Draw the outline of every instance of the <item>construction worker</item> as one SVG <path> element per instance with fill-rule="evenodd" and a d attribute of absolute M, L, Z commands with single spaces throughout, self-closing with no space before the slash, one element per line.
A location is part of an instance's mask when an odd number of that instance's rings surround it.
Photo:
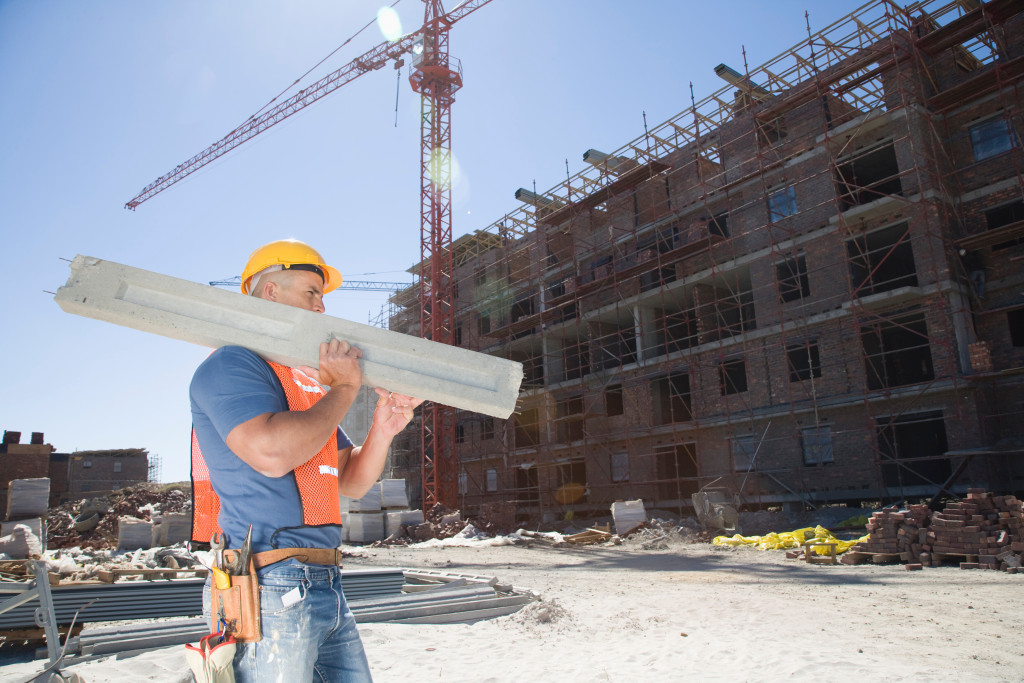
<path fill-rule="evenodd" d="M 392 439 L 409 423 L 420 400 L 376 389 L 379 397 L 368 434 L 362 446 L 355 446 L 338 426 L 353 402 L 362 383 L 359 349 L 337 339 L 319 344 L 319 369 L 287 367 L 266 361 L 247 348 L 220 347 L 198 367 L 190 386 L 193 427 L 194 541 L 215 539 L 238 550 L 251 525 L 251 552 L 259 584 L 260 641 L 239 643 L 234 661 L 236 681 L 369 681 L 372 677 L 359 635 L 342 591 L 337 548 L 342 544 L 339 494 L 355 499 L 364 496 L 381 474 Z M 341 275 L 308 245 L 292 239 L 267 243 L 251 255 L 242 276 L 242 293 L 319 313 L 325 312 L 322 296 L 341 285 Z M 210 610 L 210 585 L 205 586 L 204 605 Z M 235 574 L 247 568 L 234 566 Z"/>

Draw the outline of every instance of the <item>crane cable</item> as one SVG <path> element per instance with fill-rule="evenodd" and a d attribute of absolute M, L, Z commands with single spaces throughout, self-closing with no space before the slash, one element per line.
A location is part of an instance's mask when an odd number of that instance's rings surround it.
<path fill-rule="evenodd" d="M 299 77 L 295 81 L 253 114 L 242 124 L 232 131 L 232 134 L 254 119 L 273 104 L 282 96 L 296 86 L 296 85 L 333 56 L 378 20 L 375 17 L 346 40 L 325 57 Z M 395 0 L 388 8 L 394 8 L 402 0 Z"/>

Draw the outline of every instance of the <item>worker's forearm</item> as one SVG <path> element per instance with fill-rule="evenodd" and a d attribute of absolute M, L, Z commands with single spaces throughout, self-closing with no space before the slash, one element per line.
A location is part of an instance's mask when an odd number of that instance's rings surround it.
<path fill-rule="evenodd" d="M 227 444 L 235 454 L 261 474 L 272 477 L 282 477 L 304 463 L 320 451 L 332 435 L 354 401 L 358 391 L 358 386 L 340 384 L 331 390 L 308 410 L 268 413 L 257 417 L 235 428 L 227 437 Z"/>
<path fill-rule="evenodd" d="M 343 469 L 339 474 L 339 491 L 342 495 L 352 499 L 362 498 L 379 478 L 383 470 L 391 443 L 393 437 L 381 434 L 376 428 L 371 427 L 366 439 L 362 445 L 353 449 Z"/>

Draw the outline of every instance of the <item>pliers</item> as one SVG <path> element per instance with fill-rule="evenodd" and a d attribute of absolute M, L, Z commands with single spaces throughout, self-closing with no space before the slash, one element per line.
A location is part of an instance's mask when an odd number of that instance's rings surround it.
<path fill-rule="evenodd" d="M 249 566 L 252 555 L 252 525 L 250 524 L 245 538 L 240 551 L 234 554 L 234 558 L 230 565 L 229 570 L 232 575 L 245 575 L 249 574 Z"/>

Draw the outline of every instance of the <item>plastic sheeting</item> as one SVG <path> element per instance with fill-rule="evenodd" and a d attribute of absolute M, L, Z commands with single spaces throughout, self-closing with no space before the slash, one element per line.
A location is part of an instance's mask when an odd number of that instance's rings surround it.
<path fill-rule="evenodd" d="M 819 525 L 813 528 L 809 527 L 795 530 L 790 532 L 773 532 L 760 536 L 744 536 L 737 534 L 730 536 L 718 536 L 713 539 L 712 544 L 722 546 L 753 546 L 763 550 L 771 550 L 795 548 L 801 548 L 805 542 L 810 541 L 836 544 L 836 553 L 841 554 L 857 543 L 868 540 L 866 535 L 858 539 L 846 540 L 838 539 L 828 530 Z M 820 555 L 828 554 L 825 548 L 814 548 L 815 552 Z"/>

